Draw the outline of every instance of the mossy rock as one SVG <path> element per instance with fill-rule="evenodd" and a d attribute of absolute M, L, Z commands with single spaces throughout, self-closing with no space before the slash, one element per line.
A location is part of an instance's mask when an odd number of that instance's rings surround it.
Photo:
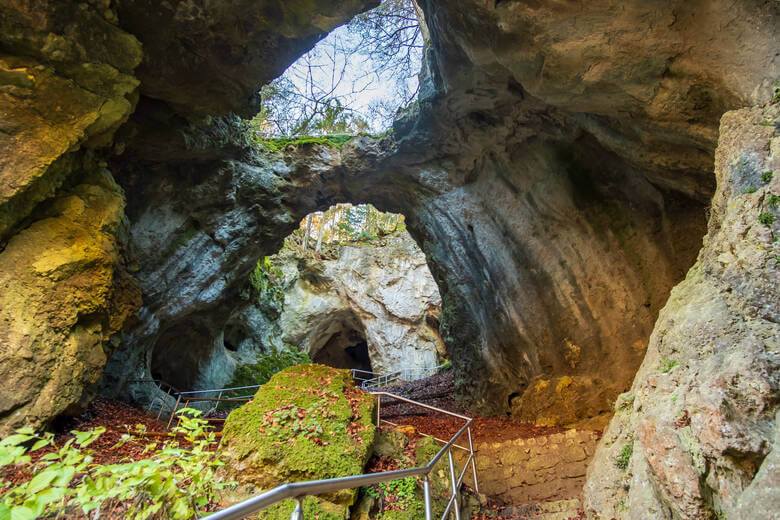
<path fill-rule="evenodd" d="M 554 426 L 575 427 L 590 419 L 611 413 L 617 394 L 610 386 L 600 379 L 578 375 L 554 377 L 541 375 L 533 378 L 521 397 L 513 399 L 511 414 L 513 418 L 526 422 L 533 422 L 540 426 Z"/>
<path fill-rule="evenodd" d="M 355 388 L 350 372 L 314 364 L 301 364 L 280 371 L 258 390 L 251 402 L 231 412 L 225 423 L 220 450 L 220 458 L 226 462 L 225 471 L 227 477 L 263 490 L 288 482 L 324 479 L 361 474 L 373 450 L 375 429 L 373 422 L 375 407 L 374 397 Z M 307 499 L 304 504 L 309 517 L 325 520 L 346 518 L 357 494 L 357 490 L 346 490 L 338 493 Z M 288 502 L 261 513 L 260 519 L 287 519 L 295 504 Z"/>
<path fill-rule="evenodd" d="M 368 512 L 358 510 L 352 515 L 352 520 L 361 520 L 365 518 L 380 520 L 418 520 L 425 517 L 423 486 L 421 478 L 410 477 L 373 486 L 373 494 L 384 498 L 371 501 Z M 376 446 L 386 448 L 397 455 L 390 457 L 399 460 L 399 466 L 404 468 L 422 466 L 431 461 L 442 447 L 431 436 L 418 439 L 412 453 L 414 460 L 407 459 L 404 453 L 408 453 L 407 447 L 410 441 L 406 436 L 395 430 L 379 432 Z M 434 518 L 440 518 L 443 514 L 451 494 L 451 485 L 448 462 L 446 455 L 435 465 L 430 475 L 431 480 L 432 513 Z M 392 503 L 391 507 L 379 512 L 376 506 L 381 503 Z M 401 437 L 406 441 L 398 446 Z M 370 498 L 364 491 L 364 499 Z M 456 473 L 459 472 L 456 464 Z"/>
<path fill-rule="evenodd" d="M 404 450 L 408 442 L 407 437 L 401 432 L 394 430 L 383 430 L 377 435 L 373 453 L 377 456 L 384 456 L 392 459 L 401 460 L 404 455 Z"/>

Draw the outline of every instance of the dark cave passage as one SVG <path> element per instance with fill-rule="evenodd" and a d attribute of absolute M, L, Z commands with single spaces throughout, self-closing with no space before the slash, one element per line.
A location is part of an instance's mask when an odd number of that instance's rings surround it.
<path fill-rule="evenodd" d="M 342 369 L 355 369 L 367 371 L 372 371 L 372 367 L 367 343 L 362 333 L 355 330 L 344 330 L 333 335 L 317 353 L 312 356 L 312 360 L 316 363 Z"/>
<path fill-rule="evenodd" d="M 210 336 L 206 330 L 191 322 L 187 322 L 172 327 L 165 331 L 159 338 L 152 352 L 151 365 L 151 373 L 153 378 L 167 383 L 180 390 L 185 391 L 193 389 L 199 375 L 201 362 L 207 361 L 212 351 Z"/>

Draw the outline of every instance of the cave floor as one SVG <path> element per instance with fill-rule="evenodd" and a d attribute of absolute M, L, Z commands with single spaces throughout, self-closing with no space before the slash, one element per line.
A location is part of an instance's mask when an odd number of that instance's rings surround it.
<path fill-rule="evenodd" d="M 563 520 L 583 518 L 580 507 L 584 471 L 592 455 L 592 449 L 602 432 L 573 430 L 560 427 L 545 427 L 517 421 L 507 417 L 475 417 L 472 429 L 482 496 L 475 496 L 473 483 L 467 477 L 465 490 L 474 506 L 471 520 Z M 91 447 L 96 464 L 113 464 L 127 458 L 138 460 L 149 455 L 143 450 L 148 443 L 161 440 L 166 434 L 166 425 L 152 416 L 125 403 L 99 398 L 80 416 L 58 420 L 52 426 L 59 446 L 73 436 L 72 430 L 82 431 L 100 427 L 106 427 L 106 431 Z M 382 419 L 413 428 L 403 430 L 409 436 L 432 435 L 440 439 L 448 439 L 463 426 L 463 421 L 399 402 L 393 403 L 382 401 Z M 401 395 L 445 409 L 467 414 L 454 400 L 452 373 L 445 372 L 422 380 L 396 384 L 383 390 Z M 117 447 L 120 438 L 140 424 L 146 429 L 146 438 L 138 438 Z M 31 474 L 19 468 L 5 475 L 8 480 L 17 483 L 29 480 Z M 373 460 L 368 471 L 392 470 Z M 35 451 L 34 459 L 40 458 L 50 449 Z M 462 463 L 464 459 L 456 454 L 456 458 Z"/>

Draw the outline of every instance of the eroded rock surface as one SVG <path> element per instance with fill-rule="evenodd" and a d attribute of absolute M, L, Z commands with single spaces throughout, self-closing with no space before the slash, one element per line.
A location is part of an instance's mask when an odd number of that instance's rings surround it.
<path fill-rule="evenodd" d="M 714 517 L 759 520 L 776 516 L 778 471 L 774 458 L 780 369 L 780 268 L 776 236 L 780 232 L 779 209 L 780 179 L 776 172 L 780 171 L 780 106 L 774 105 L 729 112 L 722 119 L 714 167 L 719 187 L 713 199 L 709 228 L 697 261 L 683 282 L 675 287 L 655 326 L 646 356 L 629 393 L 625 395 L 589 470 L 585 494 L 587 508 L 594 519 L 618 518 L 635 519 L 708 519 Z M 755 498 L 770 495 L 775 493 L 768 503 L 755 502 Z"/>
<path fill-rule="evenodd" d="M 125 271 L 116 238 L 123 222 L 124 196 L 107 170 L 98 168 L 95 172 L 85 173 L 77 184 L 64 190 L 38 211 L 38 219 L 8 242 L 0 258 L 0 374 L 5 383 L 0 394 L 0 412 L 4 417 L 2 434 L 24 425 L 41 426 L 62 412 L 81 412 L 96 393 L 96 385 L 106 360 L 105 346 L 130 314 L 140 306 L 140 293 L 135 282 Z"/>
<path fill-rule="evenodd" d="M 285 279 L 284 309 L 279 319 L 283 340 L 307 352 L 313 360 L 331 360 L 338 366 L 339 361 L 348 362 L 343 351 L 363 341 L 367 343 L 370 367 L 376 373 L 386 373 L 406 369 L 428 369 L 436 367 L 444 353 L 444 346 L 437 329 L 441 300 L 436 286 L 420 249 L 406 231 L 399 231 L 391 235 L 367 242 L 335 247 L 337 258 L 319 260 L 308 256 L 302 258 L 293 250 L 284 249 L 281 253 L 272 257 L 271 261 L 282 269 Z M 352 368 L 348 365 L 339 368 Z"/>
<path fill-rule="evenodd" d="M 139 123 L 131 122 L 117 135 L 117 129 L 133 114 L 138 102 L 159 106 L 168 119 L 144 127 L 147 138 L 161 128 L 170 130 L 186 118 L 204 124 L 202 117 L 251 106 L 250 93 L 282 71 L 285 65 L 314 45 L 326 32 L 372 4 L 364 1 L 342 2 L 338 5 L 303 2 L 208 4 L 95 0 L 83 1 L 10 0 L 0 6 L 0 265 L 7 266 L 1 276 L 34 282 L 7 287 L 0 330 L 5 367 L 10 374 L 24 365 L 40 367 L 16 373 L 0 394 L 2 426 L 40 426 L 89 395 L 86 388 L 99 379 L 106 354 L 116 346 L 105 341 L 141 305 L 140 297 L 128 275 L 120 276 L 127 295 L 121 308 L 108 306 L 105 286 L 114 275 L 109 268 L 123 239 L 116 236 L 125 206 L 117 202 L 112 210 L 95 209 L 96 222 L 87 223 L 78 211 L 63 212 L 57 217 L 60 228 L 74 231 L 49 240 L 29 240 L 33 229 L 50 226 L 50 209 L 73 197 L 74 185 L 90 184 L 96 192 L 103 190 L 108 172 L 101 160 L 124 151 L 127 141 L 139 132 Z M 41 283 L 34 263 L 53 256 L 47 247 L 72 248 L 70 269 L 60 269 L 58 283 Z M 30 314 L 40 303 L 50 310 L 38 316 L 29 337 L 19 332 L 29 329 Z M 84 334 L 72 326 L 86 321 L 100 323 Z M 70 347 L 65 339 L 77 333 L 90 338 Z M 65 375 L 51 364 L 63 362 L 73 374 Z M 110 189 L 119 202 L 124 196 L 115 183 Z M 84 304 L 82 293 L 92 293 L 92 303 Z M 24 255 L 19 256 L 19 242 L 24 242 Z M 73 296 L 66 288 L 79 287 Z M 194 78 L 202 81 L 193 90 Z"/>

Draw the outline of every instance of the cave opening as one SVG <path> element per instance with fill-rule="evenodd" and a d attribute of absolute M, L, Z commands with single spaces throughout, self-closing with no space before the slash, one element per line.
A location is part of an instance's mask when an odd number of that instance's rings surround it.
<path fill-rule="evenodd" d="M 406 229 L 405 217 L 401 214 L 380 211 L 370 204 L 339 203 L 324 210 L 312 212 L 301 220 L 297 229 L 286 238 L 279 252 L 260 261 L 253 275 L 254 292 L 261 301 L 277 301 L 278 319 L 283 341 L 308 354 L 312 361 L 337 368 L 383 373 L 409 369 L 433 369 L 444 361 L 445 351 L 439 332 L 439 316 L 441 300 L 437 284 L 430 272 L 425 255 Z"/>
<path fill-rule="evenodd" d="M 331 336 L 315 355 L 311 356 L 312 360 L 316 363 L 342 369 L 355 369 L 369 372 L 373 372 L 369 351 L 368 344 L 362 332 L 354 330 L 346 330 Z"/>
<path fill-rule="evenodd" d="M 262 109 L 252 120 L 252 128 L 258 138 L 289 138 L 338 134 L 356 135 L 361 132 L 382 133 L 391 128 L 398 110 L 407 107 L 416 100 L 419 89 L 418 77 L 422 67 L 422 55 L 426 30 L 422 13 L 413 0 L 382 0 L 377 7 L 358 15 L 347 23 L 333 30 L 309 51 L 288 67 L 287 71 L 259 91 Z"/>
<path fill-rule="evenodd" d="M 150 367 L 152 376 L 155 380 L 166 383 L 181 391 L 193 390 L 201 374 L 201 366 L 211 355 L 213 348 L 209 333 L 204 327 L 192 321 L 188 321 L 169 328 L 161 334 L 152 350 Z"/>

